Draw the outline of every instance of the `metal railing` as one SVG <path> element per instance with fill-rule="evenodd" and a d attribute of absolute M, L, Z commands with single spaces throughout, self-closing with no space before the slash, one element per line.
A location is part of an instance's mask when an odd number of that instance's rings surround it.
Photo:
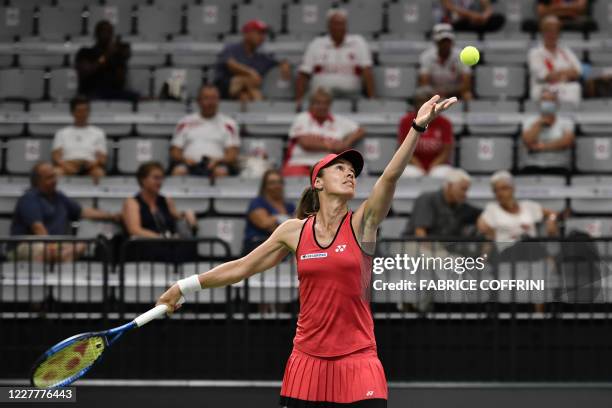
<path fill-rule="evenodd" d="M 426 256 L 455 259 L 488 254 L 487 268 L 477 273 L 456 273 L 457 262 L 450 271 L 429 270 L 413 274 L 406 268 L 391 267 L 373 275 L 372 281 L 435 281 L 524 279 L 545 280 L 545 290 L 472 291 L 405 290 L 377 292 L 372 286 L 372 304 L 379 354 L 390 381 L 598 381 L 612 378 L 612 370 L 605 363 L 612 355 L 608 340 L 612 337 L 612 304 L 608 295 L 612 288 L 608 278 L 612 256 L 612 237 L 579 241 L 537 239 L 519 244 L 528 247 L 509 253 L 492 248 L 494 243 L 483 240 L 439 240 L 432 242 L 421 239 L 380 240 L 375 258 L 391 258 L 397 255 Z M 86 240 L 67 237 L 40 239 L 18 237 L 0 240 L 0 334 L 0 353 L 3 357 L 2 378 L 25 378 L 31 362 L 47 347 L 72 334 L 105 329 L 132 318 L 149 307 L 166 288 L 184 276 L 209 269 L 232 258 L 228 244 L 214 237 L 189 240 L 129 240 L 122 245 L 115 264 L 107 241 L 103 239 Z M 229 287 L 202 291 L 190 298 L 179 313 L 125 337 L 91 374 L 92 378 L 191 379 L 281 379 L 299 311 L 297 273 L 292 255 L 277 267 Z M 81 242 L 80 258 L 66 262 L 44 258 L 64 248 L 76 248 Z M 39 245 L 56 248 L 49 255 Z"/>

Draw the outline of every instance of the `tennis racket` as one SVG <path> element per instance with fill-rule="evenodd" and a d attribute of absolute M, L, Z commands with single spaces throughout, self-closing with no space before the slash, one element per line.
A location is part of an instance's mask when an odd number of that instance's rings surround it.
<path fill-rule="evenodd" d="M 36 362 L 31 373 L 31 384 L 38 388 L 53 388 L 67 386 L 85 375 L 101 358 L 104 353 L 125 333 L 133 329 L 141 327 L 153 320 L 164 316 L 167 311 L 167 305 L 158 305 L 126 324 L 106 331 L 82 333 L 63 340 L 46 351 Z M 180 305 L 185 301 L 182 295 L 176 305 Z"/>

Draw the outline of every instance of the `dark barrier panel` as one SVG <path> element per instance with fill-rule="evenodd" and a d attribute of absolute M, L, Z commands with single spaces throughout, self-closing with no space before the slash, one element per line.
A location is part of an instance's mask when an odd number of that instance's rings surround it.
<path fill-rule="evenodd" d="M 487 241 L 462 241 L 386 240 L 378 243 L 376 257 L 382 260 L 372 277 L 371 291 L 379 353 L 390 381 L 607 381 L 612 379 L 610 338 L 612 334 L 609 270 L 612 251 L 611 238 L 580 241 L 535 240 L 520 243 L 515 252 L 505 252 Z M 228 245 L 219 239 L 179 240 L 135 240 L 124 243 L 116 266 L 104 240 L 79 240 L 65 238 L 49 240 L 0 239 L 2 247 L 0 307 L 0 351 L 3 363 L 1 378 L 25 378 L 35 358 L 50 345 L 75 333 L 111 328 L 147 310 L 167 287 L 184 276 L 205 271 L 231 259 Z M 178 314 L 125 336 L 91 374 L 91 378 L 253 379 L 280 380 L 290 351 L 298 312 L 298 281 L 293 255 L 277 267 L 227 288 L 206 289 L 191 297 Z M 473 281 L 477 289 L 401 289 L 401 285 L 423 280 L 429 283 Z M 544 287 L 498 289 L 478 287 L 484 281 L 544 281 Z M 426 258 L 442 258 L 448 262 L 415 271 L 396 261 L 407 255 L 426 263 Z M 485 268 L 467 271 L 465 258 L 486 255 Z M 79 259 L 47 259 L 62 252 L 59 247 L 81 251 Z M 34 256 L 38 244 L 55 245 L 49 254 L 42 249 L 42 259 Z M 376 280 L 398 285 L 399 289 L 378 290 Z M 26 242 L 20 261 L 17 256 L 19 243 Z"/>

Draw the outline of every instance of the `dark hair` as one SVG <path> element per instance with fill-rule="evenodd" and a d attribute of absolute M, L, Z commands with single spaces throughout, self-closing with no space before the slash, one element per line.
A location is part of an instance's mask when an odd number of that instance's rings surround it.
<path fill-rule="evenodd" d="M 152 171 L 156 169 L 164 173 L 164 168 L 162 164 L 156 161 L 150 161 L 141 164 L 138 168 L 136 175 L 139 186 L 143 187 L 142 186 L 142 181 L 149 176 Z"/>
<path fill-rule="evenodd" d="M 267 182 L 268 177 L 272 174 L 277 174 L 282 177 L 281 172 L 277 169 L 273 168 L 265 171 L 261 179 L 261 182 L 259 190 L 258 195 L 261 196 L 265 193 L 264 192 Z"/>
<path fill-rule="evenodd" d="M 313 186 L 308 186 L 303 192 L 298 203 L 296 210 L 296 217 L 299 219 L 304 219 L 311 215 L 316 214 L 320 207 L 318 192 Z M 310 171 L 309 183 L 311 179 L 312 181 L 312 176 L 314 168 L 314 165 Z M 323 175 L 324 168 L 320 169 L 318 175 L 319 176 Z"/>
<path fill-rule="evenodd" d="M 80 105 L 84 104 L 89 105 L 90 103 L 89 99 L 87 97 L 80 95 L 79 95 L 70 100 L 70 111 L 72 114 L 78 105 Z"/>

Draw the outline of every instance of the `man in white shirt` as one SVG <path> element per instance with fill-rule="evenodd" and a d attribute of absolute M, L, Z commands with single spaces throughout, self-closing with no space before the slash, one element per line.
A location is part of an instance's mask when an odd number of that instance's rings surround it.
<path fill-rule="evenodd" d="M 540 110 L 540 116 L 525 119 L 522 126 L 522 142 L 519 146 L 519 167 L 522 172 L 535 173 L 567 173 L 571 168 L 572 157 L 571 150 L 575 140 L 574 123 L 571 118 L 557 115 L 558 103 L 556 93 L 546 89 L 541 93 Z"/>
<path fill-rule="evenodd" d="M 171 144 L 170 155 L 173 162 L 172 175 L 185 175 L 189 174 L 216 177 L 238 174 L 237 165 L 240 141 L 238 124 L 230 117 L 218 112 L 219 100 L 219 93 L 216 87 L 212 85 L 204 85 L 200 90 L 198 100 L 200 111 L 188 115 L 181 119 L 177 125 Z"/>
<path fill-rule="evenodd" d="M 368 46 L 364 38 L 357 34 L 347 34 L 347 12 L 342 9 L 332 9 L 327 12 L 328 35 L 316 38 L 309 44 L 300 67 L 296 83 L 296 100 L 299 107 L 306 93 L 309 80 L 313 80 L 309 88 L 314 90 L 320 87 L 327 89 L 336 97 L 354 97 L 362 94 L 362 83 L 365 87 L 365 93 L 368 98 L 375 97 L 374 81 L 372 71 L 372 57 Z"/>
<path fill-rule="evenodd" d="M 435 94 L 439 94 L 442 98 L 458 95 L 464 100 L 468 100 L 472 99 L 472 94 L 471 90 L 472 82 L 472 77 L 471 68 L 461 63 L 459 58 L 460 50 L 454 46 L 454 40 L 455 36 L 451 25 L 444 23 L 434 25 L 432 34 L 432 38 L 435 44 L 423 52 L 420 56 L 419 83 L 420 86 L 431 86 Z"/>
<path fill-rule="evenodd" d="M 309 110 L 298 114 L 289 131 L 289 144 L 285 161 L 282 172 L 284 176 L 308 176 L 313 165 L 328 153 L 338 153 L 350 148 L 363 138 L 365 132 L 356 122 L 342 116 L 332 115 L 330 109 L 332 102 L 331 94 L 322 88 L 318 88 L 311 96 Z"/>
<path fill-rule="evenodd" d="M 571 49 L 558 43 L 561 27 L 561 21 L 555 16 L 551 15 L 541 19 L 540 28 L 542 40 L 540 44 L 530 50 L 528 54 L 528 62 L 531 82 L 530 87 L 530 96 L 532 100 L 539 100 L 544 87 L 555 90 L 558 94 L 559 101 L 578 104 L 581 100 L 582 90 L 579 80 L 582 73 L 581 63 Z"/>
<path fill-rule="evenodd" d="M 82 97 L 75 97 L 70 104 L 71 113 L 74 119 L 73 125 L 65 127 L 56 132 L 53 142 L 52 151 L 52 159 L 54 168 L 58 175 L 81 175 L 86 174 L 92 176 L 95 182 L 105 175 L 105 168 L 107 157 L 106 137 L 104 131 L 98 127 L 89 125 L 88 121 L 90 110 L 89 100 Z"/>

